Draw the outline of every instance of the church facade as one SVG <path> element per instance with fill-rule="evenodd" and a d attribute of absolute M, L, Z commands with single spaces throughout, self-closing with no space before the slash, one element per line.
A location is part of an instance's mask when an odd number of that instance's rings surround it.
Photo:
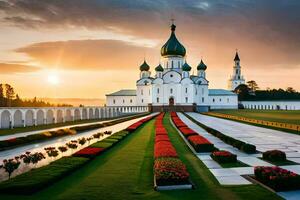
<path fill-rule="evenodd" d="M 218 89 L 209 89 L 209 82 L 206 78 L 206 71 L 207 67 L 203 60 L 200 61 L 197 67 L 197 75 L 191 75 L 190 73 L 192 68 L 188 63 L 186 59 L 186 49 L 178 40 L 175 34 L 176 25 L 172 24 L 171 27 L 171 34 L 167 42 L 161 47 L 161 62 L 155 69 L 155 73 L 152 77 L 150 70 L 150 67 L 145 60 L 140 67 L 140 76 L 136 83 L 136 90 L 125 90 L 125 89 L 106 95 L 106 106 L 148 106 L 150 111 L 174 110 L 179 111 L 207 111 L 210 109 L 238 109 L 238 98 L 236 94 L 231 91 L 237 86 L 240 84 L 234 85 L 236 83 L 242 83 L 242 81 L 238 82 L 235 78 L 243 79 L 243 77 L 235 74 L 234 79 L 230 80 L 233 85 L 230 85 L 230 90 Z M 239 57 L 236 53 L 234 72 L 240 74 Z"/>

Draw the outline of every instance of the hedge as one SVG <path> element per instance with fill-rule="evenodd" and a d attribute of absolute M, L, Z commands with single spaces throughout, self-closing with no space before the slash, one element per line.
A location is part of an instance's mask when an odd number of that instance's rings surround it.
<path fill-rule="evenodd" d="M 67 175 L 79 168 L 90 160 L 88 158 L 76 157 L 65 157 L 53 162 L 46 166 L 40 168 L 34 169 L 26 173 L 22 174 L 4 182 L 0 183 L 0 189 L 1 193 L 20 194 L 31 194 L 40 190 L 46 187 L 63 178 Z"/>
<path fill-rule="evenodd" d="M 236 139 L 226 135 L 216 130 L 201 123 L 197 121 L 188 115 L 184 113 L 183 113 L 185 116 L 198 125 L 204 129 L 211 134 L 220 139 L 224 142 L 237 148 L 242 151 L 249 154 L 254 153 L 256 153 L 256 146 Z"/>

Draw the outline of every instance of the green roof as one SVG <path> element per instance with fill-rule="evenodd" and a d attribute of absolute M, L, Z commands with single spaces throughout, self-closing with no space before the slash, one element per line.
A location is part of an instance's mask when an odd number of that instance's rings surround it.
<path fill-rule="evenodd" d="M 136 96 L 136 90 L 126 89 L 124 90 L 120 90 L 116 92 L 110 94 L 106 94 L 106 96 Z"/>
<path fill-rule="evenodd" d="M 227 96 L 236 96 L 237 94 L 232 92 L 228 90 L 222 89 L 209 89 L 209 96 L 220 96 L 218 95 Z"/>
<path fill-rule="evenodd" d="M 140 67 L 140 71 L 149 71 L 150 67 L 144 59 L 144 62 L 143 63 Z"/>
<path fill-rule="evenodd" d="M 197 65 L 197 70 L 206 70 L 207 68 L 207 67 L 202 60 L 201 58 L 201 60 L 198 66 Z"/>
<path fill-rule="evenodd" d="M 162 46 L 161 51 L 161 56 L 185 56 L 186 54 L 186 50 L 184 46 L 180 43 L 176 37 L 175 32 L 176 27 L 173 23 L 171 26 L 171 33 L 170 37 L 166 43 Z"/>
<path fill-rule="evenodd" d="M 160 63 L 155 69 L 155 71 L 158 71 L 163 72 L 164 70 L 162 66 L 161 65 Z"/>
<path fill-rule="evenodd" d="M 182 70 L 185 71 L 190 71 L 191 69 L 191 67 L 185 62 L 183 66 L 182 65 Z"/>

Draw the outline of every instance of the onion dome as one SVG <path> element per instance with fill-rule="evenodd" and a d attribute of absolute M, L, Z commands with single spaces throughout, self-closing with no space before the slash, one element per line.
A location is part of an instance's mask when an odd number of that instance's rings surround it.
<path fill-rule="evenodd" d="M 155 69 L 155 71 L 163 72 L 164 70 L 162 66 L 161 65 L 160 63 Z"/>
<path fill-rule="evenodd" d="M 240 61 L 240 59 L 237 51 L 234 59 L 234 61 Z"/>
<path fill-rule="evenodd" d="M 145 59 L 143 63 L 140 67 L 140 71 L 149 71 L 150 67 L 146 62 Z"/>
<path fill-rule="evenodd" d="M 207 67 L 202 60 L 201 58 L 201 61 L 197 67 L 197 70 L 206 70 L 207 68 Z"/>
<path fill-rule="evenodd" d="M 183 56 L 183 58 L 186 54 L 186 50 L 184 46 L 180 43 L 176 37 L 175 32 L 176 27 L 173 23 L 171 26 L 171 33 L 170 37 L 166 43 L 162 46 L 161 51 L 161 56 Z"/>
<path fill-rule="evenodd" d="M 185 71 L 190 71 L 191 69 L 191 67 L 186 63 L 182 66 L 182 70 Z"/>

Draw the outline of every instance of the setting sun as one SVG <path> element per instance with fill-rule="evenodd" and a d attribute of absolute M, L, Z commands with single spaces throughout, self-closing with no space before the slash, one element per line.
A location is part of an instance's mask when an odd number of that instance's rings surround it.
<path fill-rule="evenodd" d="M 59 76 L 56 74 L 50 74 L 49 76 L 48 74 L 47 80 L 49 84 L 54 85 L 58 85 L 60 83 Z"/>

